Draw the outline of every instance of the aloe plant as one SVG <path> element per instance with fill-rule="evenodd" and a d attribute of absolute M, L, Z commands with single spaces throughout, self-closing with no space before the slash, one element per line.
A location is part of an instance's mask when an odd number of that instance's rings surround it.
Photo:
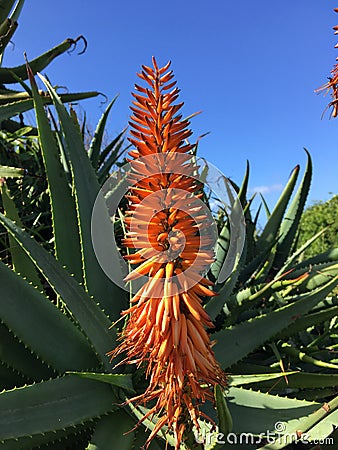
<path fill-rule="evenodd" d="M 125 325 L 117 320 L 129 304 L 129 295 L 106 276 L 96 257 L 91 237 L 91 214 L 101 188 L 125 149 L 124 130 L 105 147 L 103 139 L 107 118 L 115 99 L 108 105 L 99 122 L 88 149 L 84 146 L 83 134 L 73 110 L 68 111 L 63 103 L 93 96 L 95 92 L 59 95 L 46 78 L 40 76 L 45 91 L 38 90 L 34 75 L 45 68 L 53 58 L 70 49 L 78 41 L 69 39 L 27 64 L 11 69 L 0 67 L 0 84 L 22 83 L 23 93 L 4 88 L 0 95 L 1 140 L 4 145 L 0 150 L 1 205 L 0 222 L 7 234 L 1 236 L 0 287 L 1 292 L 0 311 L 1 358 L 0 369 L 0 443 L 3 449 L 15 450 L 72 448 L 80 450 L 140 449 L 148 439 L 144 429 L 156 430 L 156 416 L 147 418 L 140 427 L 135 427 L 148 411 L 143 405 L 132 406 L 127 399 L 145 392 L 148 384 L 143 369 L 122 364 L 114 369 L 107 355 L 117 344 L 118 333 Z M 200 437 L 189 434 L 182 448 L 210 449 L 243 447 L 217 441 L 215 432 L 223 433 L 224 437 L 250 433 L 257 443 L 246 448 L 278 449 L 287 447 L 275 426 L 283 421 L 284 431 L 296 438 L 296 432 L 307 433 L 311 441 L 329 436 L 337 420 L 338 408 L 335 390 L 337 383 L 337 299 L 332 292 L 338 283 L 338 248 L 303 261 L 299 257 L 321 232 L 297 250 L 297 236 L 312 177 L 311 155 L 307 152 L 307 164 L 301 182 L 296 190 L 300 167 L 294 169 L 262 232 L 257 231 L 258 214 L 254 215 L 247 195 L 250 169 L 248 164 L 241 188 L 233 183 L 238 199 L 234 199 L 235 214 L 242 208 L 246 224 L 245 251 L 237 254 L 231 275 L 225 280 L 217 281 L 230 247 L 233 217 L 222 210 L 218 215 L 219 234 L 215 260 L 207 277 L 215 282 L 214 290 L 219 294 L 205 302 L 204 308 L 217 326 L 210 336 L 215 341 L 214 352 L 221 366 L 229 375 L 227 391 L 215 386 L 216 410 L 205 408 L 205 413 L 218 424 L 216 432 L 207 420 L 200 420 Z M 1 55 L 16 29 L 18 17 L 24 1 L 2 1 L 0 16 Z M 123 207 L 113 229 L 105 203 L 101 202 L 98 207 L 105 242 L 113 244 L 113 231 L 120 235 L 124 232 L 124 212 Z M 148 448 L 152 450 L 175 446 L 175 438 L 165 429 L 160 429 Z M 13 120 L 13 116 L 34 107 L 37 127 L 27 127 Z M 46 114 L 46 104 L 53 104 L 55 112 Z M 273 432 L 276 440 L 271 444 L 265 440 Z M 116 264 L 111 253 L 108 264 Z"/>
<path fill-rule="evenodd" d="M 24 82 L 28 78 L 25 63 L 15 67 L 3 67 L 2 62 L 4 53 L 14 34 L 18 27 L 18 22 L 20 14 L 24 4 L 24 0 L 2 0 L 1 4 L 0 19 L 0 83 L 1 87 L 0 92 L 0 115 L 1 129 L 12 132 L 22 128 L 18 122 L 11 119 L 12 117 L 25 112 L 33 108 L 33 101 L 31 93 Z M 68 51 L 68 52 L 76 47 L 77 43 L 82 40 L 86 47 L 86 40 L 81 36 L 75 39 L 69 38 L 42 54 L 30 61 L 30 66 L 35 73 L 43 70 L 57 57 Z M 91 92 L 62 94 L 61 97 L 65 102 L 72 102 L 97 96 L 98 92 Z M 13 90 L 5 85 L 19 83 L 24 86 L 25 90 L 21 91 Z M 46 92 L 43 96 L 43 102 L 46 104 L 51 104 L 51 99 Z"/>
<path fill-rule="evenodd" d="M 140 448 L 146 441 L 144 429 L 134 427 L 145 411 L 123 403 L 128 397 L 144 391 L 147 384 L 141 369 L 120 367 L 114 370 L 106 354 L 116 345 L 118 326 L 111 328 L 111 322 L 117 320 L 128 304 L 127 294 L 106 277 L 97 261 L 92 247 L 88 225 L 94 200 L 100 189 L 100 174 L 97 168 L 105 161 L 93 143 L 91 152 L 86 151 L 79 128 L 48 81 L 44 80 L 61 126 L 56 132 L 52 129 L 31 72 L 29 71 L 43 165 L 47 179 L 52 218 L 53 244 L 46 248 L 23 229 L 18 208 L 3 184 L 2 192 L 4 213 L 0 215 L 0 221 L 10 235 L 13 250 L 16 242 L 17 254 L 12 253 L 12 269 L 2 262 L 0 266 L 1 294 L 0 311 L 3 348 L 1 355 L 0 378 L 4 390 L 0 395 L 0 438 L 3 449 L 64 448 L 71 445 L 79 449 L 111 449 L 115 444 L 124 449 Z M 303 178 L 291 204 L 287 209 L 300 169 L 295 170 L 261 233 L 256 233 L 246 194 L 249 174 L 248 169 L 241 189 L 237 188 L 247 222 L 246 249 L 239 259 L 230 279 L 216 285 L 219 295 L 206 302 L 205 308 L 215 320 L 218 329 L 211 335 L 217 342 L 214 349 L 222 368 L 231 374 L 227 392 L 216 390 L 217 416 L 212 409 L 207 414 L 219 423 L 219 430 L 224 433 L 252 433 L 256 439 L 262 439 L 261 448 L 285 448 L 281 439 L 268 447 L 263 443 L 266 433 L 275 431 L 275 423 L 282 421 L 291 435 L 294 430 L 301 430 L 316 439 L 328 436 L 336 421 L 337 407 L 333 392 L 337 382 L 334 353 L 329 350 L 335 346 L 337 300 L 329 295 L 338 282 L 337 251 L 318 255 L 316 260 L 297 262 L 296 240 L 298 227 L 311 179 L 311 159 L 308 153 L 308 162 Z M 214 276 L 226 257 L 225 237 L 229 226 L 228 220 L 223 218 L 220 240 L 223 250 L 219 251 L 210 276 Z M 202 422 L 200 435 L 210 436 L 199 448 L 227 448 L 217 442 L 207 422 Z M 161 431 L 149 448 L 156 449 L 165 448 L 165 439 L 172 445 L 172 437 Z M 2 178 L 23 177 L 24 171 L 11 167 L 2 167 Z M 329 401 L 331 410 L 324 412 L 320 402 Z M 146 426 L 153 430 L 156 421 L 145 421 Z M 109 222 L 107 211 L 102 209 L 102 220 Z M 96 146 L 102 135 L 100 129 L 96 135 Z"/>
<path fill-rule="evenodd" d="M 53 246 L 52 212 L 47 189 L 52 188 L 50 192 L 54 193 L 55 182 L 60 174 L 57 169 L 58 163 L 53 155 L 55 168 L 50 160 L 48 165 L 44 164 L 43 157 L 49 157 L 49 153 L 41 153 L 36 127 L 25 125 L 25 117 L 23 113 L 34 107 L 32 89 L 25 83 L 29 76 L 25 61 L 19 67 L 0 67 L 0 128 L 0 177 L 6 178 L 6 183 L 3 184 L 0 205 L 6 201 L 7 216 L 15 220 L 18 215 L 15 208 L 20 212 L 20 221 L 22 225 L 29 228 L 34 235 L 46 248 L 71 255 L 73 251 L 79 251 L 79 245 L 75 248 L 74 239 L 70 246 Z M 90 151 L 101 183 L 106 180 L 113 165 L 125 150 L 123 131 L 104 148 L 103 144 L 103 134 L 108 114 L 114 102 L 108 106 L 95 132 Z M 19 17 L 25 0 L 3 0 L 0 6 L 0 53 L 1 61 L 6 48 L 18 26 Z M 32 72 L 44 70 L 55 58 L 74 49 L 83 42 L 86 48 L 86 40 L 81 36 L 75 39 L 68 39 L 29 62 Z M 17 249 L 11 238 L 1 228 L 0 239 L 0 250 L 5 260 L 14 265 L 15 253 L 24 253 Z M 67 103 L 97 96 L 97 91 L 60 94 L 61 101 Z M 40 90 L 40 109 L 53 103 L 48 91 Z M 61 137 L 55 126 L 49 137 L 50 142 Z M 63 183 L 70 183 L 69 169 L 64 167 Z M 7 86 L 14 83 L 21 84 L 23 91 L 15 91 Z M 77 261 L 78 267 L 69 266 L 74 275 L 79 274 L 81 267 Z M 49 175 L 49 186 L 46 177 L 46 167 L 51 169 L 55 176 Z M 62 198 L 61 207 L 68 202 L 69 195 Z M 50 110 L 48 120 L 55 120 Z M 81 132 L 85 133 L 85 124 L 83 123 Z M 66 164 L 64 157 L 59 164 Z M 71 115 L 76 119 L 75 110 Z M 76 213 L 74 209 L 72 214 L 75 218 Z M 19 121 L 14 117 L 19 114 Z M 35 283 L 40 284 L 35 276 Z M 62 234 L 62 228 L 57 231 Z M 58 193 L 63 189 L 61 185 Z"/>

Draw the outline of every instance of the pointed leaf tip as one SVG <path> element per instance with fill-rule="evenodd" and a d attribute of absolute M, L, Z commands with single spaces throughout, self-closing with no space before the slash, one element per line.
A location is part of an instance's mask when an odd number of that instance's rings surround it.
<path fill-rule="evenodd" d="M 223 390 L 219 385 L 215 385 L 214 393 L 216 404 L 217 411 L 219 422 L 219 428 L 222 433 L 226 436 L 231 432 L 233 424 L 232 418 L 229 410 L 227 404 L 224 394 Z"/>

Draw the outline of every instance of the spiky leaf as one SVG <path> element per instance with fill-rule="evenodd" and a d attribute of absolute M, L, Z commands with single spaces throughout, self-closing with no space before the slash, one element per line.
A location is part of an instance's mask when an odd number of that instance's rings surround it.
<path fill-rule="evenodd" d="M 2 214 L 0 212 L 0 221 L 22 246 L 55 291 L 61 298 L 68 307 L 95 348 L 101 360 L 106 367 L 110 369 L 111 367 L 106 354 L 112 347 L 116 340 L 116 335 L 110 327 L 110 322 L 106 316 L 85 291 L 81 288 L 73 277 L 56 261 L 54 257 L 25 232 Z"/>
<path fill-rule="evenodd" d="M 118 271 L 119 263 L 114 258 L 118 250 L 113 246 L 112 229 L 106 206 L 102 196 L 97 178 L 84 147 L 80 132 L 67 112 L 60 99 L 48 81 L 40 75 L 48 90 L 58 114 L 64 137 L 66 153 L 72 170 L 74 191 L 78 210 L 78 218 L 83 259 L 83 265 L 85 285 L 89 293 L 95 297 L 114 320 L 118 319 L 122 308 L 126 306 L 124 292 L 111 281 L 103 271 L 98 261 L 93 247 L 91 223 L 94 205 L 96 205 L 95 212 L 95 223 L 100 223 L 100 230 L 96 232 L 101 243 L 105 259 L 110 259 L 110 265 Z"/>
<path fill-rule="evenodd" d="M 308 312 L 330 292 L 338 284 L 338 277 L 336 277 L 327 283 L 322 287 L 315 290 L 309 294 L 301 295 L 297 298 L 293 298 L 293 302 L 284 307 L 263 315 L 236 325 L 231 328 L 216 332 L 213 336 L 217 343 L 214 348 L 215 353 L 218 360 L 224 368 L 229 367 L 241 359 L 256 348 L 272 338 L 295 320 L 299 316 Z"/>
<path fill-rule="evenodd" d="M 40 144 L 47 177 L 51 205 L 53 229 L 54 243 L 56 258 L 60 261 L 62 265 L 66 266 L 70 273 L 75 275 L 78 282 L 83 282 L 82 273 L 82 268 L 81 253 L 79 235 L 75 204 L 75 200 L 72 194 L 71 188 L 68 183 L 67 175 L 64 170 L 64 166 L 61 161 L 61 153 L 58 147 L 55 134 L 51 130 L 49 121 L 45 112 L 43 105 L 43 101 L 38 92 L 31 68 L 27 65 L 27 69 L 31 85 L 39 136 Z"/>
<path fill-rule="evenodd" d="M 0 316 L 10 330 L 43 360 L 47 362 L 56 370 L 60 372 L 67 370 L 78 370 L 97 366 L 98 362 L 87 340 L 74 324 L 49 300 L 35 288 L 7 267 L 4 263 L 0 262 L 0 280 L 2 300 L 0 304 Z"/>
<path fill-rule="evenodd" d="M 116 398 L 110 386 L 90 380 L 81 379 L 69 376 L 52 380 L 0 393 L 0 440 L 17 438 L 60 430 L 81 424 L 86 421 L 96 418 L 114 409 L 112 405 Z"/>

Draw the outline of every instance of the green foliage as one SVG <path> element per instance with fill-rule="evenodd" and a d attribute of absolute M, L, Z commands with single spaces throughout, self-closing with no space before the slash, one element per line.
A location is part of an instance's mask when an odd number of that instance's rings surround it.
<path fill-rule="evenodd" d="M 4 355 L 3 363 L 10 377 L 10 370 L 18 371 L 22 377 L 21 388 L 6 392 L 0 397 L 1 411 L 5 411 L 1 420 L 3 446 L 10 448 L 18 438 L 18 448 L 31 448 L 59 440 L 65 445 L 65 439 L 73 440 L 74 430 L 87 438 L 98 423 L 98 431 L 106 427 L 100 423 L 99 417 L 116 409 L 113 404 L 120 403 L 120 391 L 122 387 L 128 392 L 133 389 L 130 376 L 105 374 L 107 378 L 116 376 L 107 382 L 104 373 L 112 369 L 106 354 L 116 343 L 116 329 L 110 329 L 111 322 L 96 302 L 107 306 L 106 310 L 116 319 L 122 308 L 127 306 L 126 296 L 101 273 L 92 248 L 82 249 L 92 241 L 82 222 L 85 218 L 90 221 L 90 213 L 92 206 L 87 200 L 95 198 L 99 190 L 97 175 L 85 151 L 74 120 L 66 111 L 52 87 L 47 83 L 59 114 L 60 128 L 56 133 L 51 129 L 31 75 L 44 170 L 49 188 L 53 222 L 50 232 L 54 237 L 53 241 L 65 239 L 63 232 L 71 225 L 65 218 L 66 210 L 59 214 L 54 213 L 58 204 L 71 188 L 70 199 L 75 198 L 69 207 L 70 213 L 75 211 L 72 239 L 78 239 L 80 251 L 72 254 L 74 268 L 77 261 L 83 280 L 83 287 L 65 264 L 63 253 L 43 246 L 30 236 L 23 228 L 19 216 L 15 217 L 17 224 L 7 215 L 0 214 L 0 221 L 19 248 L 23 249 L 28 260 L 44 282 L 44 293 L 40 291 L 25 278 L 2 263 L 0 276 L 2 289 L 1 315 L 4 339 L 23 360 L 15 361 L 8 350 Z M 31 414 L 30 418 L 25 419 L 26 427 L 14 432 L 15 417 L 7 413 L 12 409 L 12 403 L 24 405 Z M 66 170 L 69 166 L 73 190 L 66 181 L 62 186 L 54 181 L 55 176 L 67 180 Z M 101 295 L 90 287 L 89 279 L 96 273 L 95 282 L 103 284 Z M 4 379 L 4 387 L 11 387 L 10 380 Z M 83 414 L 76 405 L 77 400 L 82 404 Z M 80 370 L 78 376 L 64 374 Z M 3 203 L 8 214 L 9 209 L 7 200 Z M 26 412 L 19 408 L 19 413 L 23 418 Z M 67 164 L 62 164 L 62 157 L 67 157 Z M 95 374 L 86 374 L 95 368 Z M 64 403 L 63 398 L 69 399 L 68 404 Z M 81 399 L 81 395 L 86 395 L 86 400 Z M 31 436 L 28 447 L 27 436 Z M 101 432 L 97 431 L 94 436 L 99 436 Z M 84 231 L 88 236 L 82 238 Z"/>
<path fill-rule="evenodd" d="M 27 256 L 44 281 L 44 294 L 11 269 L 2 264 L 2 293 L 7 299 L 0 310 L 3 326 L 0 330 L 4 341 L 13 351 L 4 353 L 0 378 L 6 391 L 0 394 L 0 403 L 3 447 L 33 449 L 48 443 L 55 448 L 77 442 L 76 449 L 110 449 L 113 442 L 128 450 L 142 442 L 138 431 L 122 434 L 133 428 L 146 410 L 129 406 L 119 406 L 128 395 L 144 389 L 144 376 L 130 373 L 112 373 L 106 354 L 116 343 L 116 329 L 110 329 L 110 321 L 98 304 L 109 310 L 109 305 L 96 292 L 95 301 L 88 294 L 87 270 L 81 270 L 84 286 L 65 267 L 60 253 L 43 247 L 10 218 L 0 214 L 0 221 Z M 216 393 L 220 432 L 233 433 L 250 432 L 256 436 L 274 430 L 274 423 L 283 420 L 291 434 L 294 429 L 308 431 L 314 440 L 329 435 L 338 405 L 332 400 L 332 415 L 322 414 L 320 404 L 312 401 L 316 392 L 316 400 L 331 401 L 336 381 L 334 356 L 326 349 L 335 344 L 335 323 L 336 302 L 328 296 L 338 282 L 336 258 L 328 255 L 320 259 L 320 270 L 303 260 L 294 272 L 284 271 L 297 261 L 293 254 L 278 252 L 280 235 L 285 240 L 286 233 L 279 233 L 287 219 L 288 247 L 292 250 L 301 214 L 291 203 L 293 213 L 284 213 L 295 184 L 292 179 L 292 187 L 284 192 L 261 235 L 247 227 L 247 247 L 252 249 L 238 258 L 233 281 L 219 286 L 219 296 L 206 306 L 216 318 L 218 330 L 213 335 L 216 341 L 215 352 L 224 369 L 232 371 L 229 392 L 224 395 L 218 387 Z M 73 191 L 97 189 L 97 183 L 83 184 L 80 178 L 92 180 L 97 176 L 88 154 L 75 158 L 70 152 L 84 151 L 77 134 L 79 129 L 63 107 L 51 86 L 47 85 L 57 105 L 63 138 L 58 140 L 50 127 L 31 78 L 42 154 L 51 148 L 58 163 L 57 170 L 62 173 L 65 167 L 70 167 Z M 127 299 L 109 283 L 105 290 L 106 297 L 114 300 L 109 313 L 116 318 Z M 46 154 L 42 159 L 49 189 L 54 191 L 49 198 L 52 206 L 65 193 L 53 187 L 53 173 Z M 77 211 L 73 226 L 81 249 L 81 218 L 88 205 L 78 199 L 71 207 Z M 12 403 L 18 405 L 18 414 L 25 417 L 27 410 L 33 412 L 23 429 L 14 430 L 16 417 L 9 413 Z M 310 178 L 311 164 L 308 165 L 296 195 L 304 204 Z M 62 215 L 53 214 L 52 234 L 59 240 L 58 229 L 62 229 Z M 224 447 L 216 442 L 195 448 L 215 449 Z M 245 209 L 246 197 L 241 193 L 241 199 L 247 219 L 251 217 L 249 209 Z M 201 425 L 201 432 L 211 433 L 210 426 L 205 421 Z M 173 439 L 160 431 L 159 437 L 174 445 Z M 83 267 L 84 252 L 82 248 L 76 255 Z M 159 439 L 152 443 L 153 448 L 165 448 Z M 154 429 L 155 419 L 144 422 L 148 428 Z M 284 443 L 276 440 L 273 448 L 285 448 Z M 218 258 L 226 258 L 226 251 L 218 252 Z M 14 312 L 19 310 L 24 313 L 26 321 Z M 59 145 L 67 145 L 68 138 L 73 143 L 67 149 Z M 67 165 L 61 164 L 61 156 L 67 157 Z M 275 395 L 288 393 L 289 399 Z M 53 409 L 47 400 L 53 398 Z M 77 139 L 79 150 L 73 149 Z M 112 430 L 112 423 L 120 425 Z M 17 385 L 19 389 L 7 390 Z M 216 416 L 211 410 L 207 415 Z M 63 405 L 62 398 L 69 400 Z M 96 270 L 89 261 L 89 267 Z"/>
<path fill-rule="evenodd" d="M 99 154 L 95 166 L 86 151 L 75 118 L 68 113 L 50 84 L 44 80 L 56 106 L 60 127 L 52 129 L 31 75 L 32 93 L 36 109 L 39 143 L 35 150 L 50 193 L 48 197 L 50 223 L 46 227 L 54 245 L 45 245 L 44 239 L 33 239 L 22 227 L 22 208 L 7 200 L 4 204 L 7 215 L 0 214 L 0 221 L 26 258 L 22 275 L 2 263 L 0 272 L 2 295 L 6 300 L 0 308 L 2 342 L 6 343 L 6 352 L 2 352 L 0 379 L 5 390 L 0 396 L 2 443 L 3 448 L 42 448 L 47 444 L 55 448 L 74 444 L 76 449 L 110 449 L 113 442 L 128 450 L 145 442 L 138 431 L 122 434 L 133 428 L 145 412 L 144 407 L 120 406 L 128 396 L 144 390 L 145 382 L 142 373 L 124 373 L 124 365 L 113 372 L 106 353 L 116 345 L 116 328 L 110 328 L 109 316 L 115 319 L 127 304 L 126 295 L 107 279 L 101 292 L 93 287 L 101 275 L 92 276 L 99 270 L 84 219 L 90 219 L 89 211 L 99 188 L 97 167 L 105 161 Z M 250 432 L 256 436 L 273 430 L 274 423 L 282 420 L 290 431 L 300 429 L 310 433 L 316 439 L 330 435 L 329 425 L 335 418 L 337 407 L 334 396 L 336 362 L 329 346 L 337 345 L 335 316 L 338 302 L 329 295 L 338 282 L 338 271 L 335 253 L 317 255 L 317 266 L 313 260 L 299 262 L 294 244 L 311 177 L 311 160 L 308 154 L 308 166 L 288 210 L 287 206 L 294 190 L 299 170 L 295 171 L 261 234 L 256 232 L 246 197 L 247 173 L 239 196 L 248 224 L 246 250 L 237 260 L 231 279 L 217 285 L 220 294 L 205 306 L 216 320 L 217 328 L 212 336 L 216 341 L 215 352 L 224 369 L 232 373 L 229 392 L 224 394 L 217 388 L 216 397 L 220 433 L 232 433 Z M 220 235 L 222 249 L 217 254 L 214 276 L 218 274 L 226 255 L 226 231 Z M 152 445 L 154 449 L 164 448 L 163 438 L 172 446 L 174 439 L 161 431 Z M 31 416 L 23 429 L 15 430 L 16 414 L 25 417 L 29 409 Z M 331 402 L 333 415 L 319 414 L 320 405 L 317 400 Z M 43 292 L 30 284 L 29 267 L 43 284 Z M 68 256 L 60 250 L 73 241 L 77 243 L 79 250 Z M 223 448 L 213 441 L 210 446 L 199 444 L 197 448 L 212 449 Z M 201 432 L 211 433 L 210 423 L 202 422 Z M 20 178 L 7 179 L 7 183 L 25 178 L 22 172 L 10 173 Z M 157 421 L 146 419 L 145 425 L 152 430 Z M 66 236 L 64 227 L 72 227 L 72 236 Z M 223 229 L 227 228 L 227 218 L 222 216 Z M 276 441 L 274 448 L 284 448 L 284 444 Z M 66 203 L 62 215 L 62 198 L 70 200 Z M 27 136 L 27 142 L 34 143 L 34 137 Z M 217 419 L 213 410 L 207 414 Z M 24 315 L 26 320 L 22 321 L 18 310 Z M 57 185 L 57 177 L 65 181 Z M 17 413 L 11 412 L 15 402 Z M 112 430 L 112 423 L 120 425 Z M 62 219 L 68 214 L 67 224 Z M 14 263 L 14 252 L 10 260 Z"/>
<path fill-rule="evenodd" d="M 147 385 L 142 369 L 122 364 L 112 367 L 107 354 L 116 344 L 120 323 L 112 324 L 128 306 L 128 295 L 107 278 L 97 261 L 91 239 L 90 223 L 93 206 L 103 185 L 124 149 L 124 131 L 105 146 L 103 140 L 107 118 L 115 99 L 107 107 L 87 148 L 74 109 L 68 111 L 63 103 L 71 98 L 59 96 L 48 80 L 42 77 L 46 92 L 38 90 L 33 74 L 77 42 L 68 40 L 28 64 L 10 71 L 0 70 L 0 85 L 20 80 L 25 92 L 5 91 L 0 99 L 0 118 L 2 125 L 0 144 L 1 207 L 0 318 L 0 447 L 5 450 L 62 449 L 86 450 L 138 449 L 146 442 L 143 425 L 152 430 L 156 424 L 156 417 L 148 417 L 141 428 L 134 428 L 147 409 L 141 405 L 134 406 L 125 401 L 133 395 L 143 393 Z M 216 430 L 226 434 L 252 433 L 261 449 L 284 449 L 288 446 L 278 435 L 273 445 L 265 442 L 266 433 L 276 432 L 275 423 L 283 421 L 286 433 L 306 432 L 313 441 L 330 435 L 338 416 L 336 350 L 338 346 L 337 299 L 333 292 L 338 283 L 338 249 L 318 252 L 310 258 L 300 257 L 309 245 L 314 246 L 313 233 L 319 240 L 325 235 L 318 229 L 311 231 L 300 252 L 296 246 L 312 175 L 311 157 L 307 152 L 307 165 L 297 188 L 300 167 L 294 169 L 262 232 L 257 231 L 258 214 L 254 218 L 250 210 L 252 199 L 247 199 L 249 164 L 241 187 L 233 186 L 238 194 L 232 217 L 220 212 L 218 226 L 220 236 L 216 249 L 216 259 L 209 274 L 219 294 L 206 303 L 205 307 L 217 326 L 210 333 L 215 342 L 214 350 L 224 370 L 231 373 L 228 390 L 224 393 L 217 385 L 215 392 L 217 411 L 205 406 L 206 414 L 218 423 Z M 235 256 L 235 264 L 231 276 L 225 281 L 217 282 L 230 245 L 230 224 L 243 208 L 246 237 L 244 252 Z M 0 11 L 0 34 L 12 36 L 23 1 L 3 1 Z M 114 264 L 113 229 L 103 197 L 99 197 L 98 209 L 102 225 L 102 236 Z M 162 428 L 148 450 L 157 450 L 174 447 L 174 438 Z M 12 120 L 12 115 L 34 106 L 37 129 Z M 231 450 L 242 447 L 214 442 L 195 444 L 192 432 L 185 447 L 205 450 L 223 448 Z M 200 433 L 216 434 L 210 423 L 202 420 Z M 54 104 L 55 113 L 46 110 L 46 103 Z M 121 228 L 115 232 L 123 232 L 123 210 L 119 218 Z M 23 82 L 29 78 L 30 88 Z"/>
<path fill-rule="evenodd" d="M 327 250 L 338 247 L 338 195 L 334 195 L 331 199 L 325 202 L 316 202 L 305 210 L 300 225 L 299 234 L 298 247 L 302 246 L 309 239 L 325 227 L 327 227 L 325 233 L 318 238 L 311 246 L 304 251 L 302 257 L 307 258 L 312 257 Z"/>
<path fill-rule="evenodd" d="M 0 179 L 5 177 L 7 181 L 3 186 L 0 203 L 4 208 L 8 216 L 15 220 L 15 209 L 20 212 L 20 220 L 23 226 L 27 226 L 39 241 L 47 248 L 52 249 L 53 236 L 51 222 L 53 218 L 51 214 L 54 209 L 50 207 L 48 194 L 55 191 L 50 190 L 46 180 L 45 167 L 37 138 L 37 130 L 33 127 L 26 126 L 24 122 L 23 113 L 34 107 L 32 91 L 25 82 L 30 77 L 24 62 L 19 67 L 0 67 Z M 25 0 L 2 0 L 0 6 L 0 66 L 2 62 L 2 58 L 8 44 L 17 28 L 19 17 Z M 30 61 L 31 70 L 35 73 L 46 68 L 55 58 L 74 49 L 82 40 L 86 47 L 86 41 L 81 37 L 66 40 Z M 0 250 L 3 257 L 7 262 L 20 265 L 19 261 L 25 259 L 20 250 L 19 251 L 5 232 L 1 228 L 0 239 Z M 71 261 L 78 261 L 69 256 L 75 249 L 74 238 L 72 243 L 55 249 L 67 254 L 64 258 L 71 272 L 77 275 L 79 282 L 81 267 L 72 267 Z M 72 102 L 97 96 L 98 92 L 92 92 L 60 94 L 62 102 Z M 40 109 L 45 105 L 52 104 L 52 100 L 48 92 L 40 90 Z M 15 83 L 22 86 L 24 90 L 20 91 L 6 86 Z M 54 153 L 54 160 L 55 166 L 53 173 L 57 173 L 57 160 Z M 74 209 L 68 208 L 68 214 L 77 215 Z M 56 189 L 57 181 L 50 176 L 50 179 Z M 33 274 L 33 280 L 38 286 L 39 282 Z M 66 196 L 63 200 L 63 207 L 66 203 Z M 19 114 L 19 121 L 14 117 Z M 52 168 L 52 163 L 47 166 Z M 73 232 L 66 235 L 72 236 Z M 28 267 L 27 261 L 24 266 Z"/>
<path fill-rule="evenodd" d="M 25 63 L 15 67 L 0 67 L 0 117 L 1 129 L 9 131 L 18 124 L 9 119 L 16 115 L 21 114 L 33 108 L 33 103 L 32 94 L 30 90 L 24 82 L 28 77 Z M 2 0 L 0 7 L 0 65 L 2 62 L 3 55 L 18 26 L 18 19 L 24 4 L 24 0 Z M 82 40 L 86 43 L 82 36 L 75 39 L 69 38 L 37 57 L 30 61 L 30 67 L 34 73 L 44 70 L 54 59 L 75 47 Z M 87 92 L 83 93 L 71 93 L 62 95 L 62 100 L 66 102 L 70 102 L 97 96 L 99 92 Z M 19 83 L 24 87 L 25 91 L 19 91 L 7 88 L 5 84 L 14 84 Z M 52 103 L 50 96 L 44 92 L 42 102 L 47 105 Z"/>

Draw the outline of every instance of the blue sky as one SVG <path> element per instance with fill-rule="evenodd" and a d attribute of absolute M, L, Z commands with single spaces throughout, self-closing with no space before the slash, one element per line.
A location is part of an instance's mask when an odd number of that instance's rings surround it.
<path fill-rule="evenodd" d="M 170 59 L 179 85 L 186 115 L 202 110 L 202 114 L 193 119 L 194 137 L 210 132 L 200 143 L 198 155 L 206 158 L 237 183 L 241 183 L 247 158 L 251 165 L 251 190 L 260 186 L 269 205 L 273 206 L 293 167 L 299 163 L 304 170 L 306 158 L 303 146 L 310 150 L 314 163 L 314 175 L 309 201 L 329 199 L 330 192 L 338 194 L 337 173 L 338 119 L 329 119 L 329 113 L 320 118 L 330 98 L 316 95 L 313 91 L 325 82 L 338 54 L 332 29 L 338 22 L 338 14 L 333 13 L 334 2 L 314 0 L 286 0 L 282 2 L 242 0 L 238 1 L 212 0 L 172 0 L 166 3 L 155 0 L 114 2 L 105 0 L 94 3 L 81 0 L 60 1 L 27 0 L 14 38 L 15 48 L 7 51 L 4 66 L 10 66 L 23 63 L 23 51 L 31 59 L 68 37 L 86 36 L 88 48 L 84 55 L 66 54 L 54 61 L 46 71 L 53 84 L 66 86 L 69 91 L 98 90 L 111 99 L 119 92 L 119 98 L 114 107 L 108 125 L 109 134 L 113 136 L 127 125 L 132 91 L 141 64 L 150 64 L 153 54 L 161 65 Z M 101 97 L 82 102 L 90 122 L 95 125 L 104 108 Z"/>

